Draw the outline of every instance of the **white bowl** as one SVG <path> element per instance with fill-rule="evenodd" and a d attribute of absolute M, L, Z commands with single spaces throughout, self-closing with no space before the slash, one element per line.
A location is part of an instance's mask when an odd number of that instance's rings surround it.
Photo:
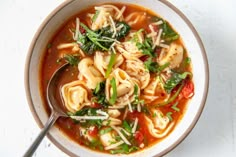
<path fill-rule="evenodd" d="M 189 103 L 183 119 L 178 124 L 172 133 L 159 143 L 153 146 L 129 155 L 120 155 L 123 156 L 134 157 L 157 156 L 162 156 L 168 152 L 176 146 L 188 135 L 195 125 L 203 109 L 207 97 L 209 76 L 207 57 L 202 43 L 198 34 L 190 22 L 180 11 L 167 1 L 163 0 L 114 0 L 111 2 L 129 3 L 139 5 L 150 9 L 171 23 L 174 28 L 175 28 L 182 38 L 188 52 L 192 60 L 193 70 L 193 79 L 195 86 L 195 95 Z M 72 0 L 65 2 L 56 8 L 45 20 L 38 30 L 31 44 L 28 54 L 25 70 L 25 87 L 29 105 L 33 115 L 40 128 L 47 122 L 48 116 L 43 104 L 42 97 L 40 93 L 39 76 L 39 71 L 44 51 L 43 49 L 52 37 L 57 29 L 59 29 L 64 22 L 81 10 L 91 5 L 103 3 L 108 3 L 112 0 Z M 115 156 L 117 155 L 102 154 L 98 152 L 95 152 L 80 146 L 75 142 L 70 139 L 57 128 L 54 125 L 49 132 L 48 137 L 55 145 L 70 156 L 102 157 Z"/>

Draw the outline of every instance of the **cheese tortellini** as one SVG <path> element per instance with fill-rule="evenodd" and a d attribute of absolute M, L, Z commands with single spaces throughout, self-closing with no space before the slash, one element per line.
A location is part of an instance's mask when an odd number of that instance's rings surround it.
<path fill-rule="evenodd" d="M 112 92 L 111 79 L 114 78 L 115 78 L 117 90 L 117 99 L 114 105 L 112 106 L 115 106 L 119 108 L 122 108 L 127 105 L 131 103 L 134 99 L 134 87 L 136 83 L 135 79 L 131 78 L 125 71 L 119 68 L 118 68 L 113 71 L 113 72 L 109 77 L 106 82 L 106 88 L 105 92 L 107 100 L 110 100 L 113 90 Z"/>
<path fill-rule="evenodd" d="M 73 113 L 80 110 L 81 109 L 86 105 L 89 105 L 90 103 L 89 99 L 88 98 L 88 91 L 84 82 L 78 80 L 66 84 L 62 86 L 62 87 L 61 91 L 64 102 L 65 107 L 71 112 Z"/>
<path fill-rule="evenodd" d="M 161 138 L 167 135 L 170 131 L 174 125 L 174 122 L 170 122 L 169 118 L 168 117 L 163 115 L 163 113 L 159 110 L 153 109 L 151 113 L 153 114 L 151 115 L 155 115 L 151 117 L 153 118 L 150 118 L 146 116 L 145 115 L 145 120 L 146 120 L 149 133 L 153 136 L 157 138 Z"/>
<path fill-rule="evenodd" d="M 144 92 L 143 98 L 147 101 L 145 102 L 151 103 L 149 102 L 155 101 L 157 103 L 161 103 L 167 100 L 170 96 L 170 94 L 168 94 L 165 90 L 163 86 L 163 82 L 162 84 L 161 79 L 160 77 L 155 77 L 157 78 L 152 78 L 149 83 L 147 87 L 145 88 L 143 94 Z"/>
<path fill-rule="evenodd" d="M 79 73 L 79 77 L 78 75 L 79 80 L 85 80 L 86 84 L 86 86 L 90 89 L 94 89 L 98 83 L 104 81 L 105 79 L 97 68 L 94 64 L 93 60 L 90 58 L 85 58 L 83 59 L 82 59 L 78 65 Z"/>
<path fill-rule="evenodd" d="M 108 67 L 109 62 L 111 57 L 111 54 L 106 54 L 102 52 L 98 51 L 97 51 L 94 57 L 94 63 L 97 68 L 102 74 L 104 77 L 105 75 L 105 73 Z M 115 60 L 115 64 L 112 66 L 115 68 L 119 67 L 123 62 L 124 60 L 123 56 L 120 54 L 116 54 Z"/>
<path fill-rule="evenodd" d="M 161 55 L 159 59 L 159 63 L 160 65 L 164 65 L 164 64 L 169 62 L 170 64 L 170 66 L 169 66 L 171 69 L 179 67 L 179 66 L 183 59 L 183 56 L 184 50 L 182 46 L 178 44 L 174 43 L 172 43 L 171 45 L 170 43 L 170 48 L 166 51 L 163 52 L 166 54 Z"/>
<path fill-rule="evenodd" d="M 117 45 L 116 47 L 119 52 L 121 52 L 126 59 L 134 59 L 139 58 L 144 55 L 138 48 L 136 45 L 136 43 L 131 41 L 126 41 L 125 43 L 124 41 L 122 45 Z"/>
<path fill-rule="evenodd" d="M 138 82 L 139 80 L 141 86 L 139 87 L 142 89 L 144 89 L 148 84 L 150 80 L 150 74 L 145 68 L 143 62 L 138 59 L 134 59 L 132 60 L 126 60 L 126 72 L 132 77 L 138 79 Z"/>

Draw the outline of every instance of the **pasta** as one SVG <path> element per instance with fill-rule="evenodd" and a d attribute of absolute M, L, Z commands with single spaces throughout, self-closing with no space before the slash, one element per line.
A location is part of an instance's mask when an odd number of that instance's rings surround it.
<path fill-rule="evenodd" d="M 78 68 L 80 72 L 79 77 L 78 75 L 79 80 L 83 80 L 84 77 L 86 79 L 86 83 L 88 88 L 93 89 L 95 88 L 97 83 L 102 82 L 104 79 L 101 74 L 94 65 L 93 60 L 89 58 L 85 58 L 78 64 Z"/>
<path fill-rule="evenodd" d="M 56 87 L 57 91 L 56 97 L 59 102 L 61 97 L 64 103 L 60 104 L 69 117 L 61 117 L 57 122 L 62 131 L 81 145 L 94 150 L 112 154 L 127 154 L 144 149 L 157 143 L 169 135 L 184 115 L 184 110 L 188 102 L 194 95 L 194 86 L 192 78 L 191 64 L 191 60 L 185 48 L 180 36 L 171 26 L 167 21 L 158 16 L 148 9 L 133 5 L 111 4 L 105 4 L 91 7 L 79 13 L 68 21 L 49 43 L 52 46 L 46 50 L 42 65 L 42 73 L 41 77 L 42 91 L 42 95 L 46 94 L 47 81 L 53 72 L 67 61 L 71 65 L 62 73 Z"/>
<path fill-rule="evenodd" d="M 70 112 L 74 112 L 79 110 L 85 106 L 83 105 L 85 105 L 89 104 L 87 88 L 86 90 L 85 85 L 82 81 L 73 81 L 73 82 L 66 84 L 62 87 L 62 96 L 65 102 L 66 109 L 67 108 Z"/>

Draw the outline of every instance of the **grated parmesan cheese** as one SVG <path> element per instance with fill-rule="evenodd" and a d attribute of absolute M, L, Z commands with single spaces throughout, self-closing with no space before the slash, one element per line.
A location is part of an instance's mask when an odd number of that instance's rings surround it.
<path fill-rule="evenodd" d="M 76 18 L 76 27 L 74 37 L 73 35 L 74 40 L 77 40 L 79 33 L 80 30 L 79 29 L 80 23 L 80 19 L 78 18 Z"/>
<path fill-rule="evenodd" d="M 169 45 L 160 43 L 159 46 L 164 48 L 169 49 L 170 46 Z"/>
<path fill-rule="evenodd" d="M 111 24 L 112 27 L 114 32 L 112 36 L 113 39 L 117 33 L 117 32 L 114 21 L 110 15 L 109 17 Z"/>
<path fill-rule="evenodd" d="M 112 144 L 104 148 L 106 150 L 114 149 L 123 144 L 124 142 L 125 141 L 120 141 L 114 144 Z"/>
<path fill-rule="evenodd" d="M 58 49 L 61 50 L 59 49 L 71 48 L 77 45 L 76 43 L 63 43 L 59 45 L 58 44 L 57 49 Z"/>
<path fill-rule="evenodd" d="M 137 116 L 135 119 L 134 125 L 132 129 L 132 133 L 135 133 L 137 128 L 138 120 Z"/>
<path fill-rule="evenodd" d="M 119 135 L 124 142 L 128 145 L 132 145 L 131 144 L 126 138 L 120 131 L 117 127 L 113 126 L 110 127 L 115 130 Z"/>
<path fill-rule="evenodd" d="M 160 44 L 160 40 L 163 30 L 161 28 L 158 33 L 158 35 L 154 44 L 152 48 L 153 49 Z"/>

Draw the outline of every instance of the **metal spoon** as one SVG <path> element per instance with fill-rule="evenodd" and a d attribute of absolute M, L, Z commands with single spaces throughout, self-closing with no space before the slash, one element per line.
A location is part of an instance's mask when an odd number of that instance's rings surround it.
<path fill-rule="evenodd" d="M 67 115 L 57 104 L 56 100 L 54 96 L 55 92 L 55 84 L 58 78 L 58 77 L 61 73 L 61 72 L 67 68 L 69 64 L 67 63 L 63 65 L 57 70 L 56 70 L 49 81 L 47 88 L 47 101 L 49 105 L 51 110 L 51 114 L 44 127 L 41 131 L 37 138 L 35 140 L 31 145 L 26 152 L 23 157 L 31 157 L 41 142 L 44 137 L 48 132 L 51 127 L 55 122 L 58 118 L 62 116 L 67 117 Z"/>

